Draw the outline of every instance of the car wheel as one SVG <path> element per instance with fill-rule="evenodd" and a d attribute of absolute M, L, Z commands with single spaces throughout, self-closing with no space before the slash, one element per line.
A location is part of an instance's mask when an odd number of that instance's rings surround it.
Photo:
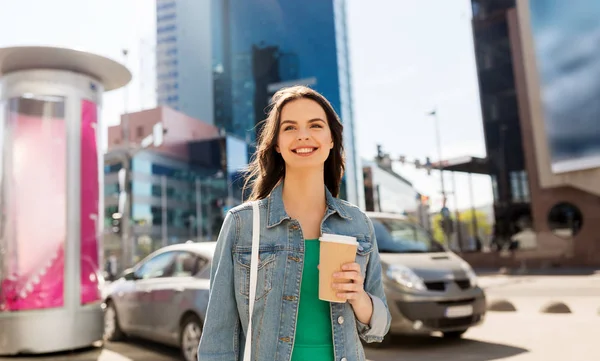
<path fill-rule="evenodd" d="M 188 315 L 184 320 L 181 325 L 180 338 L 180 346 L 182 355 L 185 361 L 197 361 L 197 353 L 200 340 L 202 333 L 202 328 L 201 323 L 198 317 L 194 315 Z"/>
<path fill-rule="evenodd" d="M 467 330 L 465 329 L 466 330 L 451 331 L 447 332 L 443 332 L 443 336 L 444 338 L 455 339 L 461 338 L 462 336 Z"/>
<path fill-rule="evenodd" d="M 114 305 L 111 301 L 107 301 L 107 306 L 104 312 L 104 330 L 103 339 L 106 341 L 119 341 L 124 339 L 125 335 L 121 329 L 119 324 L 118 317 L 116 309 Z"/>

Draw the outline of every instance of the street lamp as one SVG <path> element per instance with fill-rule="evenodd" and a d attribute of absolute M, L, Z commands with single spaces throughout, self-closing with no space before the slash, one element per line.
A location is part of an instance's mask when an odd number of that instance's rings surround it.
<path fill-rule="evenodd" d="M 430 112 L 426 115 L 433 116 L 434 120 L 435 133 L 436 137 L 436 142 L 438 157 L 438 164 L 440 172 L 441 187 L 442 197 L 443 197 L 442 206 L 444 209 L 446 206 L 446 196 L 444 180 L 442 164 L 442 156 L 441 147 L 440 132 L 439 119 L 437 113 L 437 109 L 435 109 Z"/>
<path fill-rule="evenodd" d="M 127 139 L 124 146 L 114 147 L 108 152 L 112 159 L 108 161 L 105 158 L 105 165 L 109 164 L 120 163 L 122 168 L 118 171 L 119 201 L 118 212 L 120 216 L 122 253 L 122 263 L 124 266 L 129 264 L 133 258 L 132 242 L 130 242 L 130 221 L 131 189 L 130 185 L 131 177 L 131 160 L 141 151 L 151 146 L 157 147 L 163 144 L 163 136 L 166 131 L 163 127 L 163 124 L 159 122 L 153 126 L 153 133 L 144 138 L 139 145 L 131 144 Z M 120 127 L 129 126 L 126 122 Z M 123 117 L 126 119 L 127 115 Z"/>

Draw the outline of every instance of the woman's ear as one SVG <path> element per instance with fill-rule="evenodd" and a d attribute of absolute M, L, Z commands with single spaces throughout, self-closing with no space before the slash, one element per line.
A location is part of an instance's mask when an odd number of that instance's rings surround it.
<path fill-rule="evenodd" d="M 276 144 L 275 147 L 275 149 L 277 153 L 281 153 L 279 146 Z"/>

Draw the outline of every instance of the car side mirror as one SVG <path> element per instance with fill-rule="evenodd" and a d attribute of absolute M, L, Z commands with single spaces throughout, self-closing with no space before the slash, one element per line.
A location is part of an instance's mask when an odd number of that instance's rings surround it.
<path fill-rule="evenodd" d="M 127 269 L 123 272 L 122 277 L 126 280 L 130 281 L 132 280 L 136 280 L 137 278 L 133 269 Z"/>

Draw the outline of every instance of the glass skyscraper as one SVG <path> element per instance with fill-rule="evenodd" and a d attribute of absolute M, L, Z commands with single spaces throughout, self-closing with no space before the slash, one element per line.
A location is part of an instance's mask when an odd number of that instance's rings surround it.
<path fill-rule="evenodd" d="M 172 39 L 161 33 L 159 37 L 171 40 L 174 45 L 165 51 L 172 51 L 171 68 L 165 74 L 175 73 L 180 79 L 192 79 L 197 76 L 199 82 L 205 84 L 206 67 L 200 65 L 194 70 L 189 67 L 183 68 L 176 60 L 188 47 L 203 47 L 203 61 L 198 64 L 205 64 L 207 56 L 211 56 L 212 94 L 195 94 L 195 98 L 212 99 L 213 121 L 215 125 L 246 140 L 251 153 L 256 134 L 256 125 L 266 117 L 265 111 L 273 94 L 283 87 L 299 84 L 308 85 L 326 96 L 341 117 L 345 130 L 346 172 L 343 183 L 341 197 L 360 206 L 364 206 L 364 193 L 361 167 L 356 152 L 352 107 L 351 85 L 346 32 L 346 0 L 275 0 L 271 1 L 253 0 L 210 0 L 210 20 L 211 46 L 206 49 L 206 43 L 194 37 Z M 157 21 L 166 17 L 170 25 L 161 25 L 160 29 L 193 29 L 195 25 L 187 23 L 199 21 L 192 16 L 176 9 L 186 5 L 189 0 L 162 2 L 156 2 L 161 11 L 157 11 Z M 173 77 L 161 79 L 159 74 L 158 89 L 168 88 L 169 92 L 165 99 L 177 99 L 178 110 L 191 115 L 198 112 L 196 104 L 178 101 L 185 97 L 183 88 L 173 89 Z M 169 79 L 170 85 L 161 85 Z"/>

